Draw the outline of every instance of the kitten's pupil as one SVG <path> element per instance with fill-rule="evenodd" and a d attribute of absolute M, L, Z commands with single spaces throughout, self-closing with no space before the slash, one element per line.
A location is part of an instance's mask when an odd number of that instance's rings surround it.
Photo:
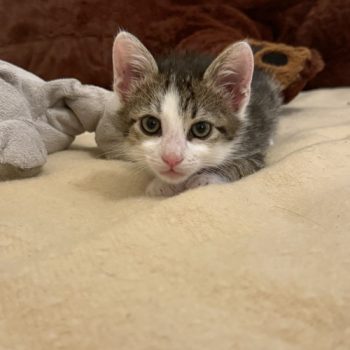
<path fill-rule="evenodd" d="M 146 123 L 148 130 L 153 130 L 157 129 L 158 125 L 158 122 L 153 118 L 148 118 L 146 122 Z"/>
<path fill-rule="evenodd" d="M 157 118 L 150 115 L 146 116 L 144 116 L 141 120 L 141 128 L 144 133 L 151 136 L 151 135 L 155 135 L 160 133 L 161 129 L 161 124 L 159 120 Z"/>
<path fill-rule="evenodd" d="M 203 139 L 209 136 L 210 132 L 211 132 L 212 128 L 211 124 L 207 122 L 197 122 L 199 123 L 195 123 L 191 128 L 191 131 L 194 137 L 198 138 Z"/>

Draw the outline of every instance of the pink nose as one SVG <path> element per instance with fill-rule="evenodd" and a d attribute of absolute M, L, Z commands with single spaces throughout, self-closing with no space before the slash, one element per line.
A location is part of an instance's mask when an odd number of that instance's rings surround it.
<path fill-rule="evenodd" d="M 176 166 L 182 162 L 183 160 L 183 158 L 182 157 L 175 154 L 167 154 L 162 156 L 162 160 L 172 168 Z"/>

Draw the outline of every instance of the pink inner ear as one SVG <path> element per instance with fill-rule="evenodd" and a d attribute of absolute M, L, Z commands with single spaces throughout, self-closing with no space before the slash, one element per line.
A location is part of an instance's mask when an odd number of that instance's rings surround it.
<path fill-rule="evenodd" d="M 248 101 L 250 96 L 250 86 L 251 82 L 249 78 L 240 75 L 242 72 L 228 76 L 223 79 L 221 83 L 231 96 L 231 100 L 232 106 L 236 112 L 241 110 Z"/>
<path fill-rule="evenodd" d="M 252 51 L 248 44 L 244 43 L 239 43 L 233 45 L 225 54 L 224 62 L 217 72 L 216 80 L 218 85 L 225 89 L 231 95 L 231 103 L 234 110 L 238 112 L 243 110 L 249 101 L 250 95 L 250 88 L 254 67 L 254 61 Z"/>
<path fill-rule="evenodd" d="M 116 88 L 120 94 L 123 98 L 127 96 L 130 90 L 130 87 L 132 79 L 132 72 L 131 67 L 128 67 L 127 65 L 123 68 L 121 68 L 120 78 L 118 84 L 117 82 Z"/>
<path fill-rule="evenodd" d="M 141 80 L 147 75 L 157 72 L 157 65 L 152 56 L 137 38 L 126 32 L 120 32 L 116 38 L 113 47 L 114 86 L 115 91 L 119 94 L 122 99 L 127 99 L 136 83 Z"/>
<path fill-rule="evenodd" d="M 128 41 L 121 39 L 117 39 L 114 44 L 113 51 L 114 76 L 114 87 L 116 91 L 120 94 L 122 98 L 125 98 L 130 90 L 131 84 L 133 77 L 132 67 L 130 63 L 131 59 L 131 55 L 130 50 L 128 47 Z"/>

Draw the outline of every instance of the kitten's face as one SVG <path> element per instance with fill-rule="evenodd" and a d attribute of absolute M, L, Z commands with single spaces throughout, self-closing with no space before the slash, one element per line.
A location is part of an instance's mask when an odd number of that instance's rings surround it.
<path fill-rule="evenodd" d="M 180 183 L 185 181 L 192 175 L 205 168 L 218 167 L 230 156 L 234 139 L 237 131 L 244 118 L 244 110 L 249 98 L 250 85 L 252 72 L 252 58 L 249 45 L 240 43 L 240 50 L 227 49 L 200 75 L 195 76 L 190 72 L 159 69 L 154 59 L 144 46 L 133 35 L 123 32 L 117 36 L 113 49 L 115 82 L 114 88 L 123 103 L 112 125 L 120 133 L 113 144 L 116 156 L 132 160 L 147 168 L 164 181 L 170 183 Z M 231 69 L 232 61 L 235 68 L 244 66 L 241 61 L 241 57 L 246 58 L 251 66 L 249 71 L 242 69 L 243 75 Z M 235 89 L 234 97 L 231 93 Z"/>
<path fill-rule="evenodd" d="M 153 173 L 164 181 L 171 183 L 183 182 L 193 174 L 205 168 L 219 166 L 229 156 L 231 149 L 231 142 L 239 124 L 239 119 L 233 117 L 229 110 L 221 102 L 215 91 L 213 91 L 202 82 L 187 77 L 187 81 L 179 81 L 167 82 L 168 77 L 158 74 L 140 86 L 132 97 L 120 112 L 120 117 L 127 119 L 130 126 L 125 139 L 127 146 L 129 158 L 142 164 L 150 169 Z M 182 88 L 185 83 L 187 89 Z"/>

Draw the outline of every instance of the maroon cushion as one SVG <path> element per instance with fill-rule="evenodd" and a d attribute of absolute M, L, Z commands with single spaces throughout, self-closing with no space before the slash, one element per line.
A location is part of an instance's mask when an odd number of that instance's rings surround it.
<path fill-rule="evenodd" d="M 217 52 L 233 41 L 248 37 L 267 40 L 275 40 L 298 46 L 306 46 L 318 49 L 325 59 L 326 68 L 308 85 L 312 87 L 350 85 L 350 32 L 347 28 L 350 15 L 350 2 L 342 0 L 296 0 L 291 1 L 269 0 L 182 0 L 178 1 L 162 0 L 139 1 L 135 0 L 30 0 L 21 2 L 10 0 L 0 0 L 0 59 L 9 61 L 33 72 L 46 79 L 65 77 L 75 77 L 84 82 L 110 87 L 112 79 L 111 58 L 111 49 L 113 38 L 119 28 L 123 28 L 137 35 L 154 54 L 163 53 L 175 47 L 182 49 L 186 48 Z"/>

